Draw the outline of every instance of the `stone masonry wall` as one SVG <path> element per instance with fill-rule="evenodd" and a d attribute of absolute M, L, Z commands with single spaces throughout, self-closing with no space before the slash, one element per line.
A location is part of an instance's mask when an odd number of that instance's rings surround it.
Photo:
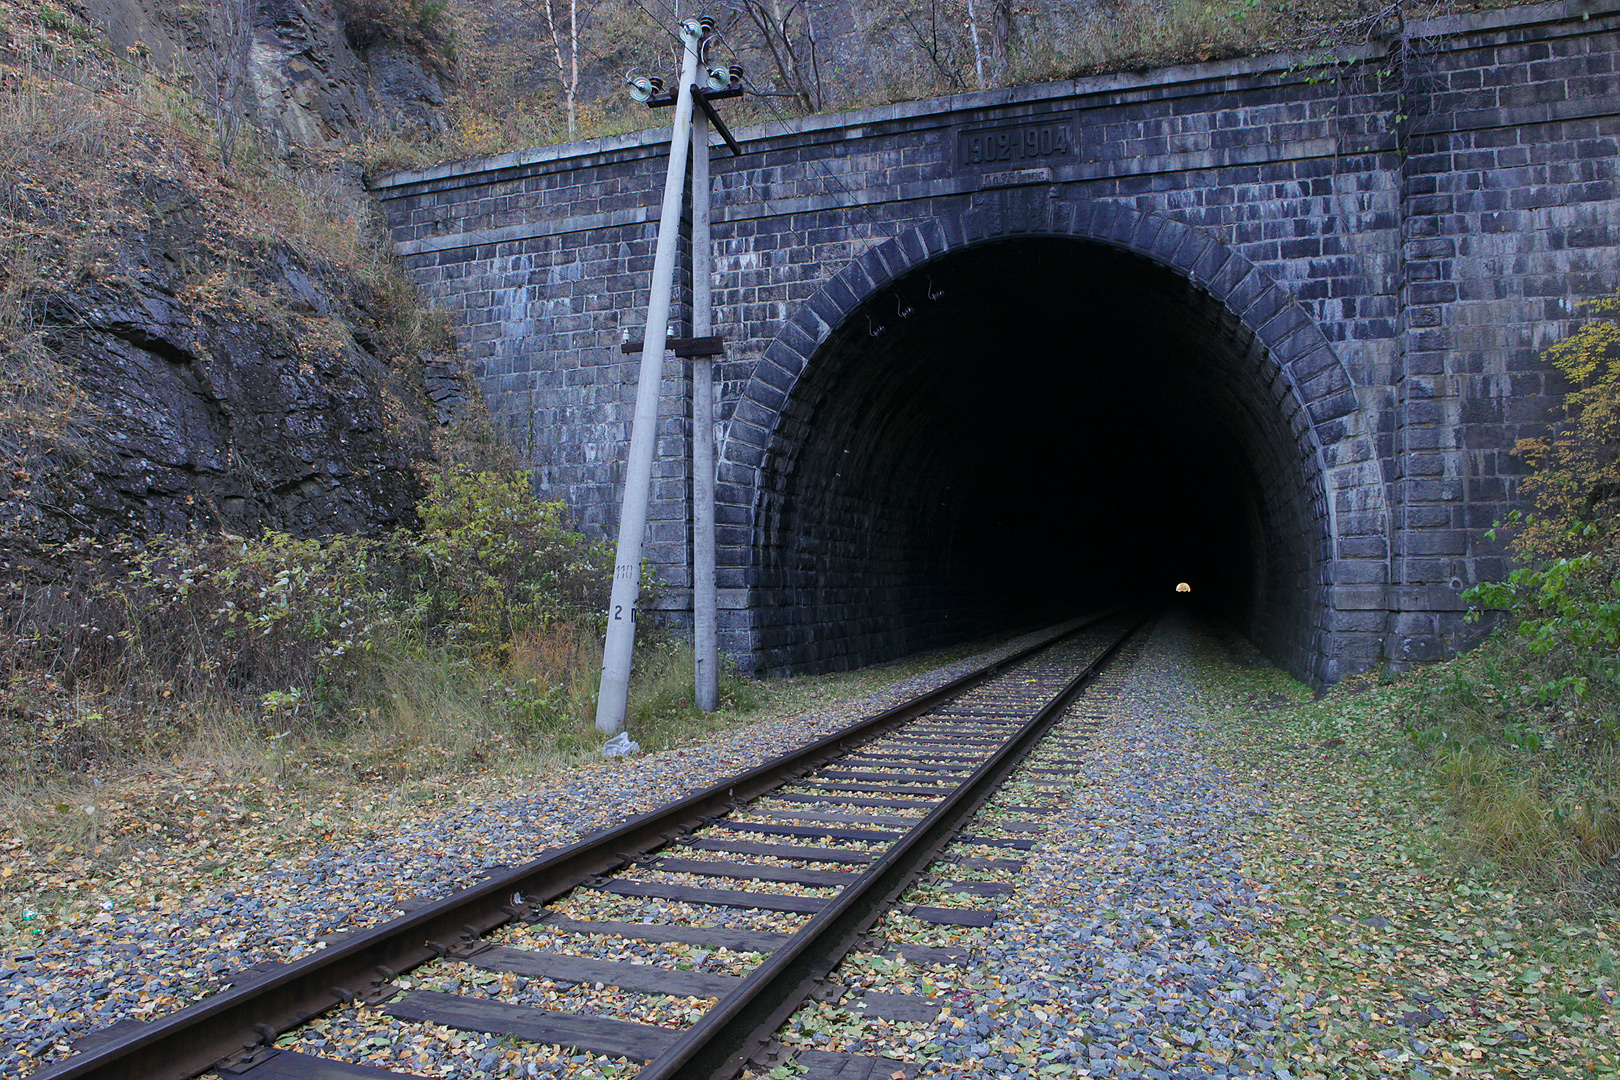
<path fill-rule="evenodd" d="M 745 155 L 715 154 L 715 322 L 729 353 L 717 367 L 720 408 L 720 570 L 723 646 L 747 666 L 756 660 L 769 610 L 793 603 L 759 585 L 760 502 L 773 461 L 793 454 L 779 417 L 824 343 L 862 304 L 929 260 L 1014 236 L 1065 236 L 1141 254 L 1179 275 L 1253 340 L 1254 410 L 1274 434 L 1257 453 L 1283 457 L 1295 490 L 1266 492 L 1312 561 L 1287 570 L 1295 596 L 1276 653 L 1300 674 L 1324 682 L 1378 663 L 1435 657 L 1464 643 L 1458 592 L 1503 570 L 1502 552 L 1482 535 L 1512 505 L 1519 466 L 1507 453 L 1516 437 L 1543 424 L 1558 387 L 1534 361 L 1538 349 L 1569 329 L 1579 300 L 1620 285 L 1620 205 L 1614 193 L 1620 18 L 1564 2 L 1410 25 L 1405 63 L 1369 53 L 1323 77 L 1306 56 L 1261 57 L 958 96 L 739 131 Z M 395 174 L 375 184 L 401 254 L 428 297 L 453 315 L 496 422 L 532 465 L 540 492 L 565 499 L 586 528 L 610 533 L 615 524 L 637 361 L 618 344 L 642 332 L 667 134 L 657 131 Z M 688 364 L 668 360 L 647 554 L 669 584 L 668 607 L 688 606 Z"/>

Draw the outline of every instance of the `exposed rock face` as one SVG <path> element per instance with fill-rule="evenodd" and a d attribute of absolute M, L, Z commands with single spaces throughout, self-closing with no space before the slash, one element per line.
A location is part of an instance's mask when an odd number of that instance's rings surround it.
<path fill-rule="evenodd" d="M 438 107 L 444 104 L 449 74 L 420 42 L 406 41 L 374 21 L 351 21 L 349 6 L 329 0 L 258 0 L 249 74 L 260 122 L 279 136 L 284 150 L 360 142 L 369 128 L 442 128 Z M 159 0 L 85 0 L 84 11 L 105 32 L 116 53 L 144 52 L 158 70 L 194 70 L 203 44 L 195 13 Z"/>
<path fill-rule="evenodd" d="M 246 534 L 270 527 L 302 535 L 384 528 L 410 520 L 418 493 L 417 463 L 434 457 L 428 429 L 466 417 L 455 366 L 434 359 L 430 394 L 425 348 L 447 353 L 449 342 L 402 334 L 400 320 L 419 322 L 405 282 L 357 255 L 352 239 L 370 214 L 353 165 L 317 175 L 321 210 L 291 186 L 318 174 L 310 170 L 266 180 L 241 169 L 222 175 L 212 150 L 164 120 L 119 106 L 115 94 L 50 99 L 61 115 L 37 118 L 36 127 L 83 133 L 35 140 L 0 159 L 0 227 L 16 241 L 0 260 L 0 326 L 0 370 L 43 372 L 40 407 L 30 406 L 0 382 L 9 431 L 0 431 L 0 556 L 74 537 L 221 527 Z M 361 139 L 372 125 L 431 124 L 445 91 L 432 55 L 408 24 L 345 22 L 344 12 L 398 14 L 367 0 L 262 0 L 256 8 L 251 72 L 261 116 L 291 157 Z M 160 72 L 195 69 L 205 43 L 199 11 L 150 0 L 87 0 L 74 10 L 103 29 L 116 53 L 139 56 Z M 33 9 L 0 0 L 0 49 L 42 33 Z M 82 31 L 46 27 L 66 49 L 83 43 Z M 102 78 L 116 89 L 123 74 L 108 64 Z"/>
<path fill-rule="evenodd" d="M 190 191 L 147 185 L 145 194 L 162 202 L 144 228 L 129 231 L 115 251 L 120 271 L 95 283 L 52 294 L 42 302 L 43 343 L 73 375 L 92 409 L 83 459 L 49 458 L 25 496 L 0 505 L 0 526 L 20 524 L 46 542 L 80 531 L 149 533 L 216 525 L 247 534 L 269 527 L 301 534 L 375 529 L 408 520 L 417 495 L 412 460 L 429 456 L 420 372 L 412 362 L 397 370 L 376 353 L 363 287 L 308 265 L 284 247 L 266 245 L 241 261 L 252 269 L 235 278 L 222 268 L 216 226 Z"/>
<path fill-rule="evenodd" d="M 336 142 L 357 142 L 369 128 L 441 128 L 444 123 L 437 110 L 445 103 L 446 78 L 420 51 L 386 35 L 343 23 L 330 0 L 265 0 L 253 48 L 252 80 L 262 118 L 291 146 L 317 147 Z"/>

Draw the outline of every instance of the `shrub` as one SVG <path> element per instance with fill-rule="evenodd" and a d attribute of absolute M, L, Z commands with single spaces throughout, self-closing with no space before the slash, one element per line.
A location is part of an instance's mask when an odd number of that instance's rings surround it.
<path fill-rule="evenodd" d="M 1520 440 L 1515 451 L 1533 467 L 1520 489 L 1533 505 L 1532 513 L 1514 512 L 1507 524 L 1516 528 L 1511 549 L 1527 562 L 1502 582 L 1479 584 L 1465 594 L 1477 619 L 1480 607 L 1509 611 L 1512 629 L 1537 669 L 1526 690 L 1542 705 L 1588 701 L 1596 691 L 1606 700 L 1620 693 L 1620 520 L 1620 324 L 1620 294 L 1588 303 L 1585 310 L 1597 316 L 1543 354 L 1573 385 L 1565 397 L 1565 416 L 1547 437 Z M 1599 709 L 1594 723 L 1609 739 L 1620 737 L 1620 719 L 1612 709 Z"/>
<path fill-rule="evenodd" d="M 605 609 L 613 552 L 567 527 L 563 503 L 534 500 L 527 473 L 450 471 L 428 478 L 428 497 L 417 507 L 423 529 L 403 553 L 414 578 L 409 609 L 413 629 L 429 640 L 439 636 L 479 652 L 501 650 L 500 660 L 508 659 L 512 640 L 531 628 L 558 619 L 576 619 Z"/>
<path fill-rule="evenodd" d="M 484 682 L 481 692 L 522 698 L 524 709 L 576 711 L 560 675 L 510 677 L 514 644 L 566 623 L 568 635 L 596 640 L 611 572 L 610 549 L 569 528 L 561 504 L 536 501 L 525 475 L 452 469 L 428 479 L 419 529 L 377 537 L 339 535 L 307 540 L 275 532 L 252 538 L 229 535 L 163 536 L 102 542 L 82 538 L 26 564 L 0 590 L 0 668 L 16 700 L 5 716 L 39 768 L 74 768 L 120 751 L 162 749 L 179 737 L 177 703 L 204 702 L 245 710 L 284 730 L 340 725 L 380 709 L 400 683 L 399 665 L 446 665 Z"/>
<path fill-rule="evenodd" d="M 1583 304 L 1592 319 L 1545 351 L 1542 357 L 1563 374 L 1572 386 L 1564 401 L 1565 416 L 1549 436 L 1519 440 L 1515 452 L 1533 468 L 1520 489 L 1535 507 L 1514 539 L 1514 551 L 1527 558 L 1566 556 L 1588 550 L 1591 541 L 1612 536 L 1620 509 L 1620 373 L 1620 299 L 1620 293 Z"/>
<path fill-rule="evenodd" d="M 1523 562 L 1505 581 L 1479 584 L 1465 593 L 1475 620 L 1486 607 L 1507 613 L 1499 632 L 1474 654 L 1417 677 L 1401 709 L 1407 732 L 1452 804 L 1461 845 L 1475 858 L 1569 898 L 1603 890 L 1602 869 L 1620 858 L 1620 672 L 1620 359 L 1620 295 L 1591 303 L 1586 310 L 1598 317 L 1547 350 L 1543 357 L 1570 381 L 1563 418 L 1546 437 L 1520 441 L 1516 452 L 1532 466 L 1520 489 L 1531 504 L 1531 512 L 1511 514 L 1512 550 Z"/>

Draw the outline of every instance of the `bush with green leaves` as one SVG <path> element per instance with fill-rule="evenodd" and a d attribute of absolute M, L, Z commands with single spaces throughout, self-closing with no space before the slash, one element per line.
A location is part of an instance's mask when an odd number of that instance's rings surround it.
<path fill-rule="evenodd" d="M 1512 618 L 1510 632 L 1521 641 L 1527 658 L 1538 668 L 1538 676 L 1522 683 L 1523 694 L 1537 704 L 1552 707 L 1563 701 L 1587 702 L 1595 692 L 1608 697 L 1620 690 L 1620 585 L 1617 581 L 1617 561 L 1612 550 L 1592 550 L 1570 557 L 1560 556 L 1513 570 L 1505 582 L 1477 584 L 1464 595 L 1471 604 L 1508 611 Z M 1610 738 L 1620 738 L 1620 716 L 1604 710 L 1591 721 Z"/>
<path fill-rule="evenodd" d="M 1570 382 L 1561 419 L 1546 436 L 1519 440 L 1515 452 L 1533 467 L 1520 489 L 1533 506 L 1529 512 L 1516 511 L 1505 524 L 1513 529 L 1512 551 L 1525 562 L 1503 582 L 1480 583 L 1464 594 L 1475 620 L 1483 608 L 1508 612 L 1509 630 L 1523 645 L 1527 660 L 1525 691 L 1537 704 L 1576 715 L 1575 705 L 1620 696 L 1620 320 L 1619 294 L 1586 303 L 1584 310 L 1593 318 L 1544 352 L 1544 358 Z M 1598 708 L 1593 723 L 1607 738 L 1620 738 L 1620 719 L 1612 709 Z"/>
<path fill-rule="evenodd" d="M 422 530 L 401 545 L 401 555 L 411 578 L 408 613 L 411 630 L 425 640 L 450 641 L 499 659 L 515 637 L 532 626 L 552 620 L 595 617 L 605 610 L 613 556 L 607 545 L 589 539 L 569 526 L 563 503 L 535 500 L 527 473 L 451 472 L 428 478 L 429 494 L 418 507 Z"/>
<path fill-rule="evenodd" d="M 1497 526 L 1512 530 L 1511 550 L 1521 562 L 1504 581 L 1480 583 L 1464 593 L 1474 620 L 1490 609 L 1506 616 L 1496 634 L 1476 652 L 1419 674 L 1399 692 L 1397 704 L 1405 731 L 1454 810 L 1457 836 L 1470 856 L 1568 899 L 1613 892 L 1612 872 L 1620 858 L 1620 545 L 1620 324 L 1620 296 L 1587 305 L 1594 317 L 1543 355 L 1569 382 L 1564 415 L 1544 437 L 1520 440 L 1515 452 L 1532 467 L 1520 489 L 1530 506 Z"/>
<path fill-rule="evenodd" d="M 303 539 L 272 531 L 255 537 L 215 534 L 75 541 L 29 562 L 0 588 L 0 675 L 18 700 L 18 719 L 38 721 L 89 694 L 98 700 L 98 719 L 115 706 L 125 722 L 138 727 L 183 702 L 206 701 L 262 715 L 278 727 L 337 723 L 363 714 L 388 692 L 393 667 L 416 656 L 488 670 L 497 683 L 511 661 L 514 642 L 553 623 L 568 623 L 585 639 L 600 632 L 612 567 L 611 549 L 571 528 L 562 504 L 535 499 L 526 474 L 450 470 L 426 479 L 426 495 L 417 507 L 421 527 L 380 536 L 337 535 Z M 529 707 L 540 708 L 557 695 L 516 678 Z"/>

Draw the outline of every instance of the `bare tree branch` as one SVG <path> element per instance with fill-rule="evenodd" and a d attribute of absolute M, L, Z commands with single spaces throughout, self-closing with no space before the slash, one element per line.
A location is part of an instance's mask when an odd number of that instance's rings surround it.
<path fill-rule="evenodd" d="M 791 94 L 803 112 L 814 112 L 825 106 L 825 98 L 822 89 L 813 27 L 806 7 L 803 13 L 803 30 L 795 28 L 792 21 L 802 6 L 797 0 L 784 11 L 780 0 L 738 0 L 727 7 L 745 16 L 759 33 L 777 71 L 782 88 Z"/>
<path fill-rule="evenodd" d="M 246 114 L 248 90 L 247 83 L 253 36 L 254 5 L 252 0 L 206 0 L 206 45 L 202 64 L 198 68 L 201 95 L 214 114 L 218 134 L 221 166 L 228 171 L 232 166 L 236 143 Z"/>

